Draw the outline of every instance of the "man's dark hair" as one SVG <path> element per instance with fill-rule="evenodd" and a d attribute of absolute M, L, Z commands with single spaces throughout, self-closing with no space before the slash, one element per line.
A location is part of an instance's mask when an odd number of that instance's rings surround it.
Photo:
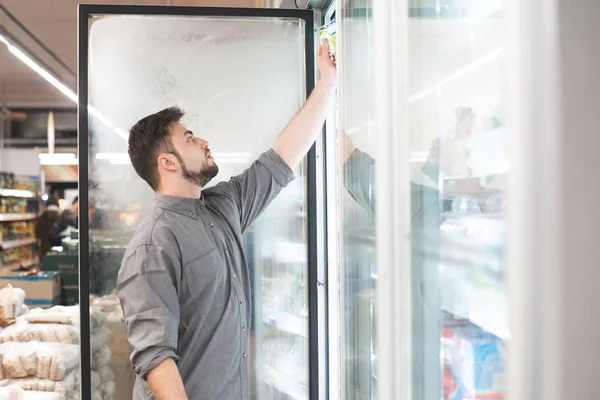
<path fill-rule="evenodd" d="M 158 172 L 157 157 L 160 152 L 173 152 L 171 140 L 169 136 L 169 129 L 173 123 L 179 122 L 184 115 L 184 111 L 177 107 L 170 107 L 148 116 L 140 120 L 130 129 L 128 143 L 128 151 L 131 162 L 137 174 L 149 184 L 154 191 L 158 190 L 160 184 L 160 180 Z"/>

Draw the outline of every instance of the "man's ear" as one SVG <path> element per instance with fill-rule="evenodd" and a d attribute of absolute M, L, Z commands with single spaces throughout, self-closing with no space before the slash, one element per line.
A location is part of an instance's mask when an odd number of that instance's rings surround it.
<path fill-rule="evenodd" d="M 174 155 L 166 153 L 160 153 L 157 160 L 159 168 L 166 169 L 164 170 L 171 171 L 177 171 L 178 167 L 178 164 L 176 159 Z"/>

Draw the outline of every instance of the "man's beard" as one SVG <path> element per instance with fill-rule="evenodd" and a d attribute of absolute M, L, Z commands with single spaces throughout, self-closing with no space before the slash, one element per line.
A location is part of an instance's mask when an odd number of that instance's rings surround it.
<path fill-rule="evenodd" d="M 182 171 L 182 175 L 185 179 L 193 184 L 203 187 L 207 184 L 218 174 L 219 170 L 218 166 L 215 164 L 206 166 L 198 171 L 190 171 L 186 166 L 182 158 L 177 152 L 173 152 L 176 157 L 181 165 Z M 208 157 L 207 160 L 208 163 Z"/>

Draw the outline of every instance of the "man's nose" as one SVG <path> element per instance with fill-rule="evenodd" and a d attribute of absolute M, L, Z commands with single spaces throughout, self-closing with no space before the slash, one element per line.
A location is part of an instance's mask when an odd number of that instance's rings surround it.
<path fill-rule="evenodd" d="M 209 146 L 209 142 L 207 140 L 201 139 L 201 148 L 204 149 L 208 148 Z"/>

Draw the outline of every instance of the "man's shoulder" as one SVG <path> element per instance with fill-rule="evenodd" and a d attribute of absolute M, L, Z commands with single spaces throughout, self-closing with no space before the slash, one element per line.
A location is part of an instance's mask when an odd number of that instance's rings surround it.
<path fill-rule="evenodd" d="M 152 214 L 141 221 L 130 241 L 128 246 L 127 253 L 133 253 L 141 246 L 148 246 L 169 247 L 175 244 L 175 235 L 173 231 L 172 226 L 165 217 L 165 210 L 155 210 Z"/>

